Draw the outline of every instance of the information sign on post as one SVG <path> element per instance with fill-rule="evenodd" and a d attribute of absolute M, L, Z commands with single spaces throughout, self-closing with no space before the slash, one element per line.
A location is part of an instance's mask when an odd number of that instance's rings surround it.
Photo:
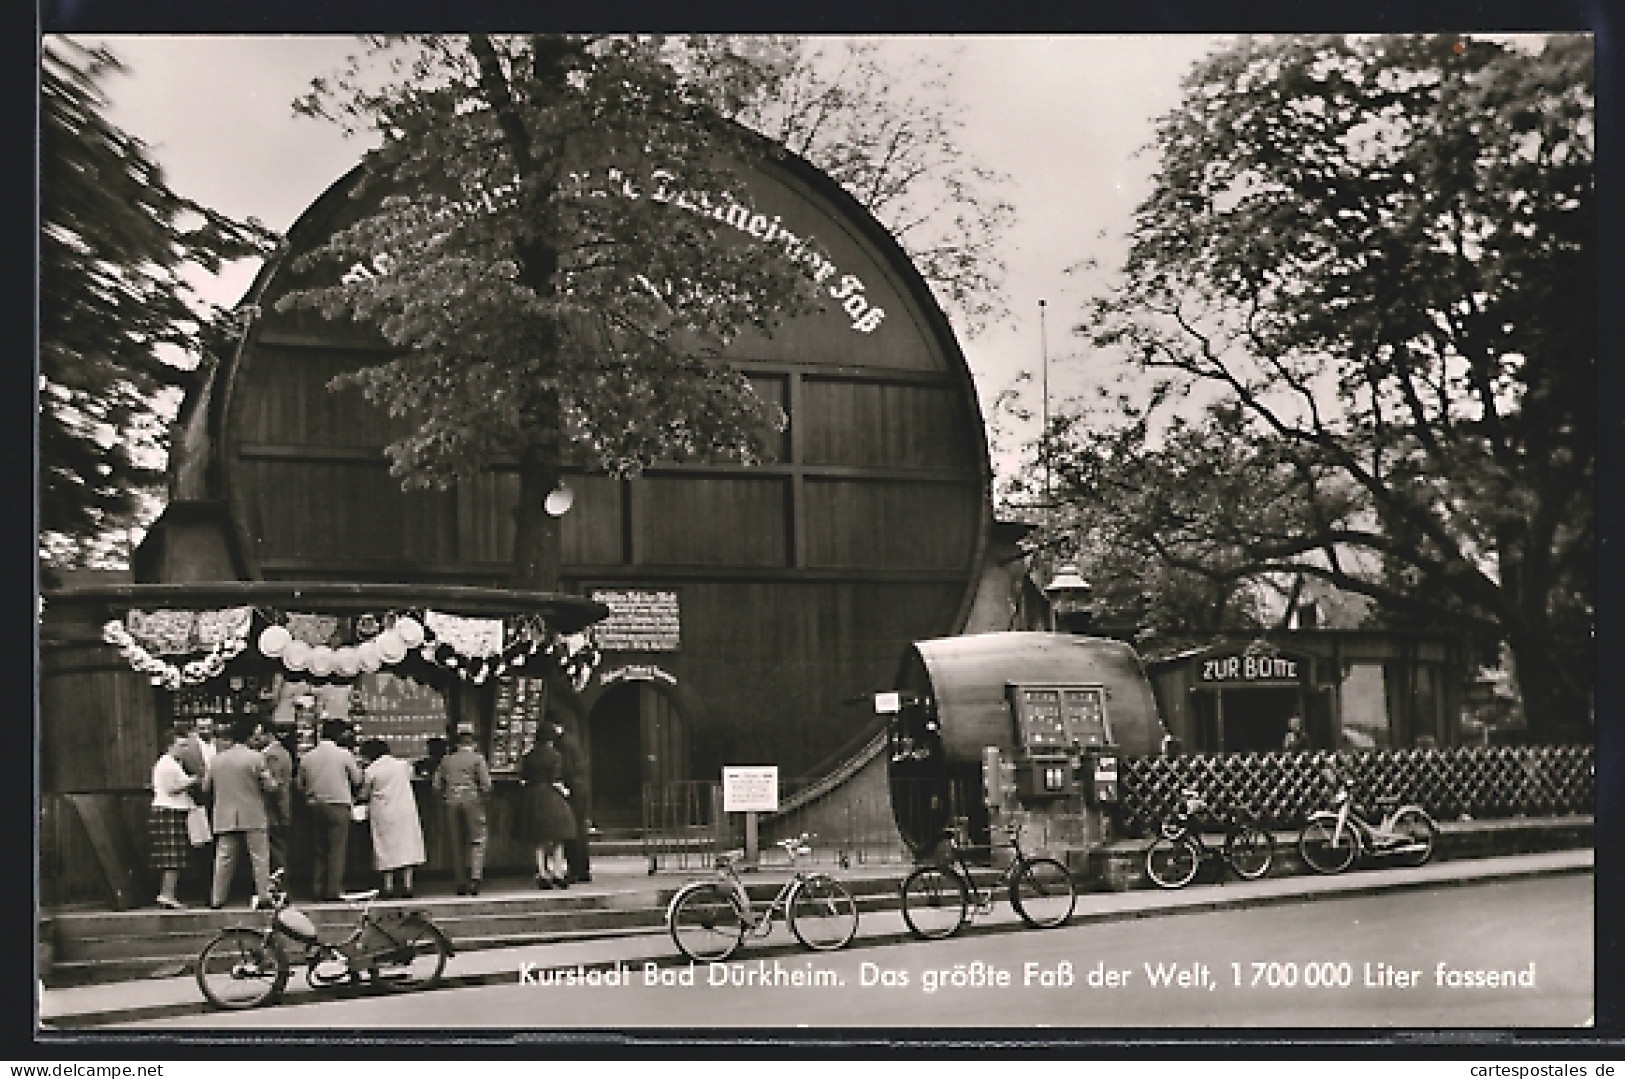
<path fill-rule="evenodd" d="M 723 771 L 723 795 L 725 812 L 773 812 L 778 810 L 778 765 L 768 766 L 724 766 Z"/>
<path fill-rule="evenodd" d="M 723 807 L 725 812 L 741 812 L 745 814 L 745 867 L 755 867 L 759 859 L 757 816 L 758 812 L 775 812 L 778 808 L 778 766 L 724 766 L 723 771 Z"/>

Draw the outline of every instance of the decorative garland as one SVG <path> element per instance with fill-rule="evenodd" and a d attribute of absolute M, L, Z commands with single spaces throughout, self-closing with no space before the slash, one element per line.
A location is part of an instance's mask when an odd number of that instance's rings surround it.
<path fill-rule="evenodd" d="M 586 687 L 602 657 L 589 632 L 563 635 L 549 629 L 541 616 L 525 615 L 504 620 L 499 640 L 508 642 L 491 654 L 470 654 L 470 650 L 486 651 L 493 640 L 490 631 L 458 632 L 458 627 L 471 628 L 473 621 L 427 611 L 358 615 L 354 626 L 358 644 L 309 644 L 314 616 L 257 612 L 267 624 L 257 636 L 258 650 L 266 657 L 279 660 L 288 671 L 320 677 L 351 678 L 403 662 L 414 649 L 423 660 L 478 685 L 517 669 L 535 670 L 538 663 L 556 665 L 578 693 Z M 247 647 L 253 619 L 215 620 L 221 634 L 204 655 L 178 666 L 153 654 L 116 619 L 103 626 L 103 640 L 116 647 L 135 670 L 148 674 L 154 683 L 174 690 L 185 684 L 198 684 L 222 674 L 227 663 Z M 452 628 L 447 640 L 438 637 L 425 621 Z M 336 641 L 327 625 L 323 621 L 321 637 Z"/>
<path fill-rule="evenodd" d="M 247 647 L 248 623 L 242 624 L 241 633 L 234 631 L 222 637 L 202 656 L 178 666 L 153 654 L 134 638 L 118 619 L 104 623 L 102 637 L 105 642 L 117 648 L 134 669 L 149 676 L 152 683 L 174 691 L 185 685 L 200 684 L 222 674 L 227 663 Z"/>

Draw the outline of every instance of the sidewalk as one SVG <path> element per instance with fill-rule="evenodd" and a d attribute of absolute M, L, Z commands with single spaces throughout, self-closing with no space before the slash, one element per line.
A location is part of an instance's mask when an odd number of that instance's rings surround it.
<path fill-rule="evenodd" d="M 1363 869 L 1336 876 L 1297 876 L 1213 885 L 1195 885 L 1180 891 L 1095 892 L 1080 895 L 1070 924 L 1102 923 L 1129 919 L 1232 909 L 1414 889 L 1464 885 L 1529 876 L 1590 871 L 1594 865 L 1594 852 L 1587 849 L 1440 862 L 1413 869 Z M 446 987 L 504 983 L 516 980 L 527 964 L 552 967 L 607 964 L 611 962 L 675 964 L 682 962 L 661 926 L 624 931 L 594 939 L 458 952 L 447 966 Z M 39 1018 L 43 1029 L 62 1029 L 208 1011 L 191 976 L 179 976 L 39 990 Z M 898 912 L 865 903 L 853 949 L 910 939 Z M 1021 928 L 1020 921 L 1001 900 L 991 914 L 976 918 L 962 933 L 1001 932 Z M 751 958 L 767 957 L 799 950 L 781 925 L 767 939 L 746 944 Z M 288 1001 L 316 999 L 299 970 L 285 993 Z M 601 885 L 598 880 L 579 889 L 613 888 L 613 879 Z M 847 881 L 861 880 L 860 871 L 839 873 Z M 419 902 L 433 912 L 435 899 Z"/>

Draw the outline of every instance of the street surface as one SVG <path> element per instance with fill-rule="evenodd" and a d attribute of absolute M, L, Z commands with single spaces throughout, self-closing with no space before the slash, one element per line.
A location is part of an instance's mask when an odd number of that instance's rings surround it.
<path fill-rule="evenodd" d="M 534 967 L 503 984 L 290 1004 L 241 1013 L 213 1012 L 124 1024 L 119 1029 L 466 1028 L 973 1027 L 1570 1027 L 1589 1023 L 1594 1009 L 1593 875 L 1562 875 L 1028 931 L 972 932 L 946 941 L 866 944 L 863 936 L 897 931 L 897 913 L 867 914 L 852 947 L 829 955 L 771 949 L 749 940 L 728 963 L 711 968 L 678 963 L 666 937 L 625 938 L 584 969 Z M 769 943 L 790 939 L 779 925 Z"/>

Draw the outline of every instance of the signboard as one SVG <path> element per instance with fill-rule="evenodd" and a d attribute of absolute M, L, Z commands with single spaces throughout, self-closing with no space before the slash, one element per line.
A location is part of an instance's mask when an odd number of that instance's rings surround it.
<path fill-rule="evenodd" d="M 538 729 L 545 718 L 547 698 L 547 684 L 545 678 L 526 676 L 508 676 L 498 680 L 494 711 L 489 766 L 492 772 L 508 773 L 518 771 L 524 756 L 534 747 Z"/>
<path fill-rule="evenodd" d="M 608 606 L 610 614 L 594 627 L 593 633 L 599 648 L 604 651 L 677 651 L 681 649 L 681 626 L 679 598 L 675 590 L 594 590 L 589 598 Z"/>
<path fill-rule="evenodd" d="M 436 687 L 413 677 L 398 675 L 388 671 L 359 674 L 349 695 L 350 717 L 359 723 L 359 737 L 379 737 L 387 743 L 393 756 L 410 760 L 427 756 L 430 738 L 446 738 L 449 713 L 445 695 Z"/>
<path fill-rule="evenodd" d="M 600 683 L 605 686 L 624 681 L 656 681 L 675 686 L 678 681 L 676 676 L 657 666 L 651 665 L 627 665 L 600 673 Z"/>
<path fill-rule="evenodd" d="M 778 766 L 726 766 L 722 769 L 724 812 L 775 812 L 778 808 Z"/>
<path fill-rule="evenodd" d="M 1198 678 L 1201 684 L 1277 682 L 1299 683 L 1307 667 L 1304 659 L 1283 654 L 1272 649 L 1263 649 L 1254 647 L 1238 653 L 1209 656 L 1199 661 Z"/>
<path fill-rule="evenodd" d="M 1101 746 L 1112 742 L 1106 719 L 1103 688 L 1096 686 L 1008 686 L 1008 690 L 1017 723 L 1017 732 L 1024 749 L 1037 752 L 1065 751 L 1075 746 Z"/>

